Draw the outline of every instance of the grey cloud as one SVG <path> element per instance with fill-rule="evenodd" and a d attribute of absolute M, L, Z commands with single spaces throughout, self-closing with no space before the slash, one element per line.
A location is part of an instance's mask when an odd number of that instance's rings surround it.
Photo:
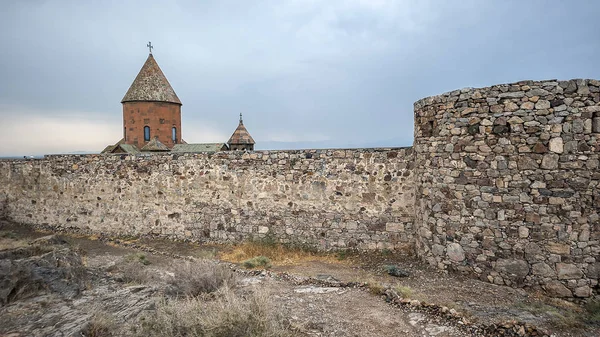
<path fill-rule="evenodd" d="M 327 1 L 125 1 L 8 1 L 0 15 L 0 116 L 36 110 L 46 118 L 60 120 L 55 111 L 72 111 L 82 117 L 110 124 L 120 131 L 121 115 L 120 101 L 143 63 L 148 52 L 144 47 L 149 39 L 155 46 L 155 57 L 183 103 L 183 134 L 187 141 L 211 141 L 202 137 L 226 137 L 235 129 L 238 113 L 244 112 L 246 125 L 258 144 L 283 140 L 302 142 L 330 140 L 335 146 L 367 146 L 374 143 L 392 146 L 410 145 L 412 141 L 412 103 L 420 98 L 464 87 L 483 86 L 526 79 L 569 78 L 600 78 L 596 57 L 600 51 L 597 17 L 600 13 L 600 4 L 595 1 L 387 1 L 383 0 Z M 0 135 L 0 140 L 18 151 L 19 144 Z M 77 145 L 64 145 L 65 152 Z"/>

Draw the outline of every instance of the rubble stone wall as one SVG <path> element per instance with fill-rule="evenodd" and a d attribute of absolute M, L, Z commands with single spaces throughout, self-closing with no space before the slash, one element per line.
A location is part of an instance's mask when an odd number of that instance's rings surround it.
<path fill-rule="evenodd" d="M 20 161 L 0 161 L 0 185 L 8 198 L 7 209 L 8 217 L 17 222 L 77 231 L 103 233 L 115 235 L 153 235 L 202 241 L 237 241 L 249 238 L 270 237 L 277 240 L 312 245 L 323 249 L 353 247 L 364 249 L 403 249 L 412 252 L 414 243 L 414 185 L 412 149 L 318 150 L 238 152 L 223 152 L 215 154 L 191 154 L 48 156 L 43 160 Z"/>
<path fill-rule="evenodd" d="M 6 217 L 7 215 L 7 197 L 5 193 L 2 192 L 4 191 L 0 191 L 0 219 L 2 219 Z"/>
<path fill-rule="evenodd" d="M 478 89 L 465 89 L 423 99 L 415 103 L 416 214 L 417 234 L 416 252 L 433 265 L 473 273 L 482 279 L 498 284 L 540 286 L 554 297 L 587 297 L 597 290 L 600 267 L 600 82 L 595 80 L 551 81 L 527 81 Z"/>
<path fill-rule="evenodd" d="M 598 293 L 600 272 L 600 81 L 594 80 L 548 81 L 523 81 L 477 89 L 462 89 L 415 102 L 415 139 L 413 148 L 379 149 L 224 152 L 213 154 L 191 154 L 52 156 L 32 161 L 0 161 L 0 210 L 4 196 L 5 214 L 14 221 L 73 230 L 121 235 L 153 235 L 203 241 L 236 241 L 248 238 L 271 237 L 279 241 L 311 244 L 319 248 L 402 249 L 415 252 L 437 268 L 458 270 L 496 284 L 539 287 L 555 297 L 588 297 Z"/>

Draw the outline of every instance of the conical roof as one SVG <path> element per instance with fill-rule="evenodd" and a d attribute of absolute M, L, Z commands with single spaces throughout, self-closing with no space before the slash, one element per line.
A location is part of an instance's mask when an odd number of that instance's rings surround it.
<path fill-rule="evenodd" d="M 158 140 L 158 137 L 155 137 L 155 138 L 149 141 L 145 146 L 141 148 L 141 151 L 155 152 L 162 151 L 170 151 L 168 147 Z"/>
<path fill-rule="evenodd" d="M 182 104 L 160 68 L 154 58 L 151 53 L 127 92 L 121 102 L 144 101 L 170 102 L 171 103 Z"/>
<path fill-rule="evenodd" d="M 240 114 L 240 119 L 239 124 L 227 143 L 230 144 L 255 144 L 255 142 L 243 124 L 243 121 Z"/>

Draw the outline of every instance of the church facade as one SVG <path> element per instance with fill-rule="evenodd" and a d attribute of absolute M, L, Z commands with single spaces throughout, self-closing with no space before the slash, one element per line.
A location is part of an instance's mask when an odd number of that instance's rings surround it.
<path fill-rule="evenodd" d="M 101 153 L 125 153 L 136 154 L 146 152 L 176 152 L 181 153 L 192 152 L 253 151 L 255 143 L 243 123 L 241 113 L 239 124 L 227 143 L 217 143 L 189 144 L 183 140 L 181 117 L 181 111 L 182 103 L 154 58 L 151 51 L 147 59 L 125 95 L 121 101 L 123 110 L 123 138 L 115 144 L 106 147 Z"/>

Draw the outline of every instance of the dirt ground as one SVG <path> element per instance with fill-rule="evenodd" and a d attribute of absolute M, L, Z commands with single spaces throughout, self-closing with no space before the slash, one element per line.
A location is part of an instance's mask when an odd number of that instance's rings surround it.
<path fill-rule="evenodd" d="M 276 311 L 283 314 L 297 329 L 298 335 L 311 336 L 465 336 L 498 335 L 498 332 L 484 333 L 468 326 L 487 326 L 518 322 L 537 327 L 553 336 L 600 336 L 600 322 L 585 321 L 583 308 L 570 302 L 547 298 L 536 292 L 499 286 L 458 275 L 445 273 L 433 269 L 412 258 L 386 251 L 368 254 L 317 255 L 313 258 L 291 259 L 280 262 L 274 257 L 267 271 L 256 270 L 250 271 L 234 266 L 243 285 L 267 288 Z M 174 260 L 219 259 L 232 250 L 232 246 L 208 245 L 147 239 L 111 240 L 89 236 L 61 235 L 84 256 L 85 268 L 93 275 L 79 295 L 66 299 L 50 292 L 0 306 L 0 336 L 79 336 L 98 308 L 112 313 L 124 323 L 134 321 L 143 313 L 154 309 L 153 299 L 161 294 L 160 288 L 152 284 L 131 284 L 115 278 L 109 270 L 124 257 L 142 253 L 149 262 L 147 268 L 158 275 L 165 273 Z M 6 222 L 0 222 L 0 250 L 13 249 L 27 242 L 49 234 Z M 407 277 L 390 277 L 383 267 L 388 265 L 395 265 L 408 273 Z M 394 289 L 404 297 L 403 304 L 395 305 L 384 289 Z M 457 313 L 453 319 L 427 308 L 430 304 L 441 310 Z"/>

